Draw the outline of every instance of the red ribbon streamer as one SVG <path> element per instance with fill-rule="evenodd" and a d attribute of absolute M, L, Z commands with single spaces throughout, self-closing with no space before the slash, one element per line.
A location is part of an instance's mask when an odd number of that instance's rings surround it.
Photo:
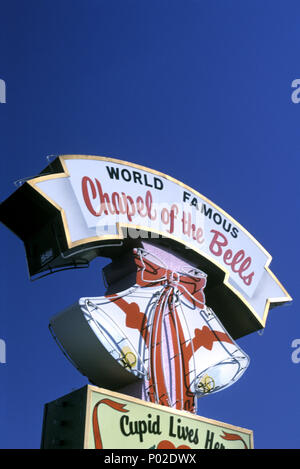
<path fill-rule="evenodd" d="M 158 402 L 163 405 L 172 406 L 169 397 L 165 376 L 164 367 L 170 365 L 162 360 L 163 353 L 162 346 L 163 312 L 167 310 L 170 314 L 169 322 L 174 355 L 175 387 L 176 399 L 175 406 L 179 409 L 194 410 L 194 395 L 190 390 L 190 376 L 188 367 L 188 363 L 191 355 L 187 353 L 187 348 L 185 345 L 185 339 L 179 316 L 174 302 L 175 298 L 174 295 L 181 295 L 191 303 L 195 307 L 204 308 L 205 304 L 204 288 L 206 284 L 206 278 L 203 276 L 199 277 L 173 271 L 158 265 L 141 255 L 137 251 L 134 258 L 138 269 L 136 283 L 144 288 L 156 286 L 163 286 L 164 288 L 157 303 L 154 313 L 153 322 L 150 338 L 150 372 L 148 394 L 151 402 Z"/>
<path fill-rule="evenodd" d="M 241 441 L 244 445 L 244 449 L 248 449 L 248 448 L 245 442 L 242 437 L 236 434 L 226 433 L 228 432 L 223 431 L 223 435 L 220 436 L 225 440 L 230 441 Z"/>
<path fill-rule="evenodd" d="M 95 404 L 93 411 L 92 418 L 93 430 L 95 445 L 95 449 L 103 449 L 103 447 L 100 430 L 99 426 L 98 415 L 98 408 L 100 404 L 104 404 L 120 412 L 128 412 L 128 410 L 124 408 L 126 404 L 121 404 L 117 402 L 113 401 L 109 399 L 102 399 Z"/>

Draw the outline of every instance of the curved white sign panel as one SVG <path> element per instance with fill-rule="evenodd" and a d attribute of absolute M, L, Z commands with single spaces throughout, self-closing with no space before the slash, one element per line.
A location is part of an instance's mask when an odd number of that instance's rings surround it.
<path fill-rule="evenodd" d="M 272 257 L 237 221 L 201 194 L 171 177 L 150 169 L 131 163 L 104 157 L 80 155 L 64 155 L 59 157 L 64 172 L 41 176 L 27 182 L 61 212 L 69 248 L 95 241 L 121 239 L 125 236 L 154 238 L 160 236 L 173 239 L 185 247 L 204 257 L 225 273 L 224 283 L 243 301 L 263 326 L 271 303 L 283 303 L 292 299 L 268 267 Z"/>

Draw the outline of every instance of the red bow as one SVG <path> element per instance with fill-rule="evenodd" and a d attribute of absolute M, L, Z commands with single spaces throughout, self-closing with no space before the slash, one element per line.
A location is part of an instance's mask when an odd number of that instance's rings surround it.
<path fill-rule="evenodd" d="M 168 289 L 172 288 L 177 290 L 188 300 L 192 303 L 194 307 L 204 308 L 205 304 L 205 297 L 203 291 L 206 285 L 206 275 L 196 269 L 195 272 L 201 276 L 193 275 L 190 273 L 178 272 L 170 270 L 149 260 L 146 256 L 144 256 L 142 250 L 135 249 L 134 252 L 135 256 L 134 259 L 138 269 L 136 281 L 137 284 L 143 287 L 151 287 L 161 285 Z"/>

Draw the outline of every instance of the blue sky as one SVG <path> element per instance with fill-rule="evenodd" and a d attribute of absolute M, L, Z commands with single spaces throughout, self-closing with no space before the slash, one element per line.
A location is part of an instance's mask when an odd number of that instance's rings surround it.
<path fill-rule="evenodd" d="M 209 198 L 240 222 L 273 256 L 271 268 L 293 298 L 293 303 L 271 310 L 263 335 L 254 333 L 238 341 L 251 360 L 250 367 L 238 383 L 222 392 L 199 401 L 199 415 L 253 429 L 255 448 L 300 448 L 300 406 L 299 399 L 300 365 L 292 361 L 292 342 L 300 337 L 298 289 L 299 233 L 300 106 L 291 101 L 292 81 L 300 77 L 300 5 L 297 1 L 226 0 L 50 0 L 5 0 L 0 4 L 0 78 L 6 82 L 6 103 L 0 104 L 0 198 L 4 201 L 15 189 L 14 180 L 38 174 L 47 165 L 46 156 L 50 154 L 91 154 L 114 157 L 147 166 L 177 178 Z M 0 448 L 39 448 L 44 404 L 86 384 L 86 379 L 77 372 L 63 356 L 48 331 L 49 318 L 82 297 L 104 294 L 101 269 L 108 261 L 100 258 L 94 261 L 88 270 L 62 272 L 35 282 L 29 280 L 23 243 L 2 225 L 1 232 L 0 338 L 6 342 L 6 363 L 0 365 Z"/>

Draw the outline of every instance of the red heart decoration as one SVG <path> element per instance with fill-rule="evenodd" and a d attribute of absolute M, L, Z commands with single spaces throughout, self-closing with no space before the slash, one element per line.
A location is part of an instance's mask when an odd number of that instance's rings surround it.
<path fill-rule="evenodd" d="M 157 449 L 192 449 L 189 446 L 185 445 L 181 445 L 176 448 L 174 444 L 171 442 L 167 440 L 163 440 L 158 444 Z"/>

